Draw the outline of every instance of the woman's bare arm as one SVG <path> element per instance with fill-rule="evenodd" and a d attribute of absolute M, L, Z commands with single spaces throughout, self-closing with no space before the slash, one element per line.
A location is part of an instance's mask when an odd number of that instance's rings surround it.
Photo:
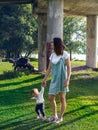
<path fill-rule="evenodd" d="M 51 69 L 51 65 L 49 63 L 49 65 L 44 78 L 42 84 L 42 86 L 46 86 L 46 81 L 50 73 Z"/>
<path fill-rule="evenodd" d="M 69 57 L 68 59 L 64 60 L 66 61 L 67 69 L 67 78 L 64 85 L 66 88 L 69 84 L 71 73 L 71 65 Z"/>

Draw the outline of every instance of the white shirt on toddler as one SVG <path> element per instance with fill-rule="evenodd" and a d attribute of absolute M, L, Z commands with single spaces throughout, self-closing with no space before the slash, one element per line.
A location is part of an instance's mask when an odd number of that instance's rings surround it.
<path fill-rule="evenodd" d="M 36 101 L 36 103 L 43 103 L 44 101 L 44 96 L 43 98 L 44 91 L 44 87 L 41 87 L 41 89 L 37 97 L 33 97 L 30 99 L 35 99 Z"/>

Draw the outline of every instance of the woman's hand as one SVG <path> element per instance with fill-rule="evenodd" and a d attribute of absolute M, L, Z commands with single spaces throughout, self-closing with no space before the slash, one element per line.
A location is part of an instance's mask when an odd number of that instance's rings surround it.
<path fill-rule="evenodd" d="M 46 81 L 43 81 L 42 84 L 43 87 L 46 87 Z"/>
<path fill-rule="evenodd" d="M 64 83 L 64 87 L 70 86 L 69 85 L 69 80 L 66 80 Z"/>

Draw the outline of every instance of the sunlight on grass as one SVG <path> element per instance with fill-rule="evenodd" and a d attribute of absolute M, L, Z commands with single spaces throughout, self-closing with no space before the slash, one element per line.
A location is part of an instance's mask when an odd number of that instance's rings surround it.
<path fill-rule="evenodd" d="M 32 78 L 32 75 L 28 75 L 30 76 L 23 76 L 17 79 L 17 78 L 11 80 L 11 79 L 9 80 L 5 80 L 0 82 L 0 84 L 2 84 L 1 88 L 0 86 L 0 91 L 13 90 L 17 89 L 18 87 L 18 89 L 21 88 L 35 84 L 36 87 L 36 84 L 40 83 L 40 80 L 36 78 L 40 76 L 38 75 L 34 75 Z M 34 81 L 34 77 L 36 80 L 37 81 Z M 4 88 L 4 86 L 5 86 L 5 87 Z"/>
<path fill-rule="evenodd" d="M 12 64 L 7 62 L 0 62 L 0 74 L 3 74 L 4 71 L 9 71 L 13 69 Z"/>
<path fill-rule="evenodd" d="M 37 87 L 40 91 L 41 84 L 43 77 L 43 75 L 30 73 L 26 74 L 22 72 L 16 74 L 16 77 L 12 76 L 15 74 L 9 63 L 2 62 L 2 66 L 6 68 L 1 67 L 0 74 L 0 104 L 0 130 L 42 130 L 72 130 L 97 130 L 98 128 L 98 72 L 93 71 L 90 69 L 88 69 L 80 71 L 73 71 L 72 74 L 70 84 L 70 91 L 67 95 L 67 108 L 65 113 L 64 114 L 64 118 L 63 122 L 59 124 L 55 124 L 49 123 L 45 121 L 39 120 L 37 120 L 35 110 L 35 101 L 31 101 L 30 98 L 31 98 L 31 94 L 30 93 L 32 88 Z M 48 80 L 47 86 L 45 89 L 44 97 L 45 99 L 45 106 L 46 116 L 49 117 L 51 116 L 51 112 L 50 105 L 48 97 L 48 90 L 49 88 L 50 76 Z M 85 63 L 81 61 L 72 61 L 73 66 L 84 66 Z M 58 114 L 59 112 L 59 102 L 58 97 L 56 97 L 57 102 Z M 9 72 L 2 75 L 5 70 Z M 10 76 L 10 80 L 9 77 L 7 78 L 8 74 Z"/>

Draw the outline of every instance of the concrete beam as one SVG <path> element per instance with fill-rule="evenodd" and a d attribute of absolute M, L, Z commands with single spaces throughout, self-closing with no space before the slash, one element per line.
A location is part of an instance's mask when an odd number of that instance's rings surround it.
<path fill-rule="evenodd" d="M 11 4 L 9 5 L 14 4 L 29 4 L 33 3 L 34 0 L 0 0 L 0 5 L 8 5 Z"/>
<path fill-rule="evenodd" d="M 64 10 L 63 8 L 64 13 L 66 16 L 69 15 L 80 15 L 84 16 L 89 15 L 98 15 L 98 1 L 96 0 L 64 0 Z M 48 1 L 50 0 L 33 0 L 37 2 L 37 6 L 35 8 L 35 12 L 38 13 L 40 12 L 41 14 L 41 11 L 45 13 L 47 13 L 48 5 Z M 58 0 L 54 0 L 56 1 Z"/>

